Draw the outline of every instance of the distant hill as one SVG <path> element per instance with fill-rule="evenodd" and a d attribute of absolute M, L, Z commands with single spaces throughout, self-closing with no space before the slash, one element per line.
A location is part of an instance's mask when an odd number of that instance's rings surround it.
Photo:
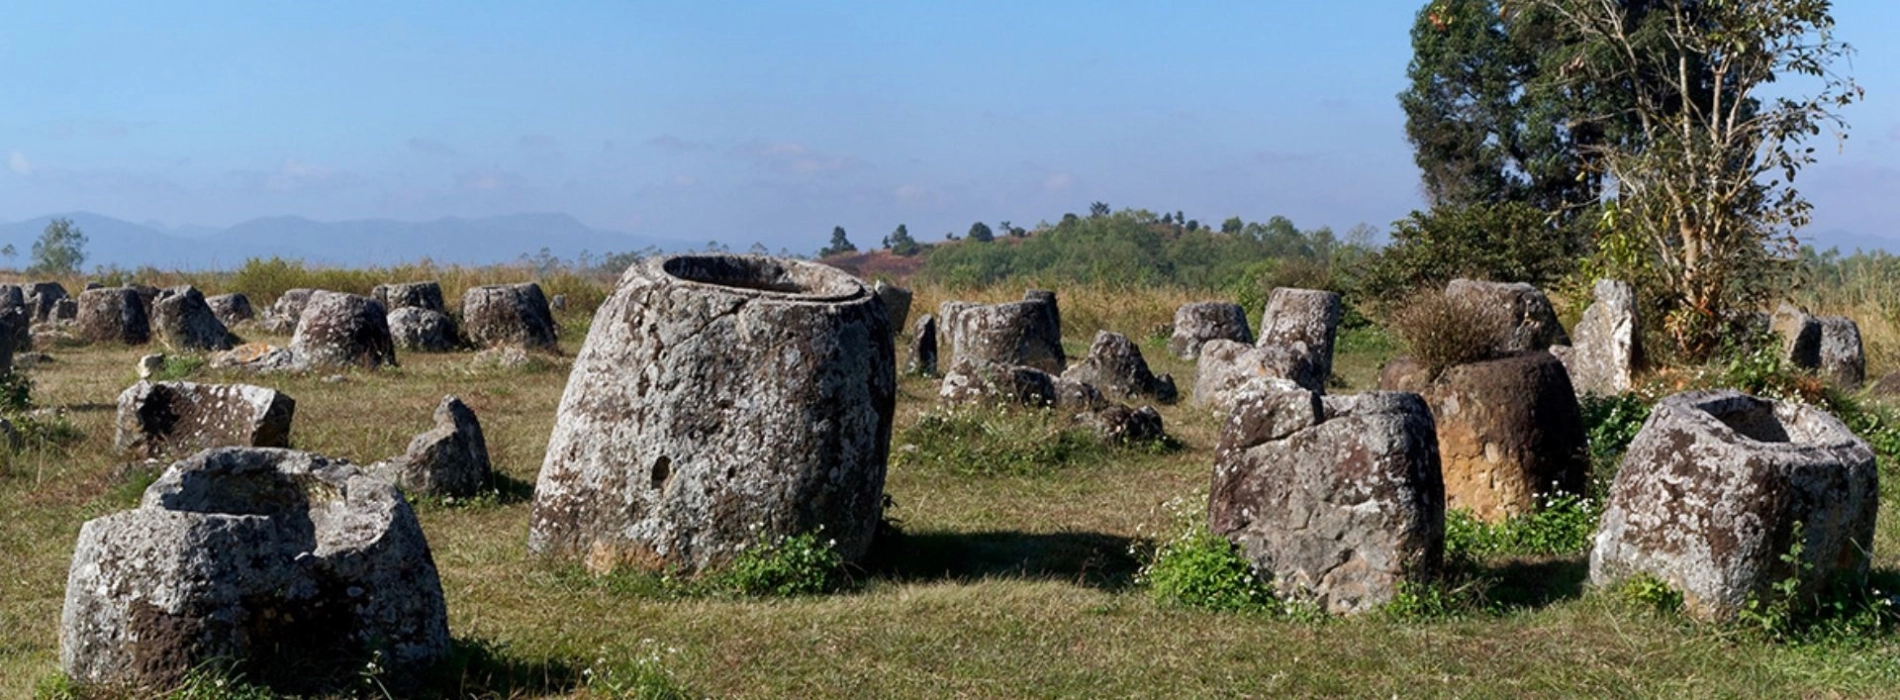
<path fill-rule="evenodd" d="M 452 217 L 420 222 L 375 219 L 323 222 L 297 217 L 276 217 L 249 220 L 224 229 L 193 227 L 170 230 L 87 212 L 48 215 L 13 223 L 0 223 L 0 246 L 13 244 L 17 257 L 0 263 L 21 268 L 29 263 L 31 246 L 52 218 L 67 217 L 88 236 L 86 268 L 106 264 L 132 268 L 143 265 L 175 269 L 230 269 L 242 264 L 247 258 L 278 256 L 312 263 L 345 266 L 385 265 L 427 258 L 439 263 L 472 265 L 508 262 L 546 249 L 554 256 L 571 259 L 584 251 L 596 255 L 655 247 L 667 250 L 686 248 L 686 243 L 591 228 L 565 214 L 536 213 L 469 219 Z"/>

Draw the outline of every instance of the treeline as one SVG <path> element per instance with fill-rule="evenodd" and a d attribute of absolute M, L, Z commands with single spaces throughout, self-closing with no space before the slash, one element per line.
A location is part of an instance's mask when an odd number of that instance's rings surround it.
<path fill-rule="evenodd" d="M 1164 285 L 1230 291 L 1251 297 L 1244 289 L 1275 282 L 1325 288 L 1342 287 L 1339 272 L 1372 253 L 1371 228 L 1361 226 L 1343 240 L 1327 227 L 1303 230 L 1282 216 L 1260 223 L 1231 218 L 1218 230 L 1205 228 L 1178 215 L 1160 215 L 1137 208 L 1105 213 L 1100 207 L 1086 217 L 1068 214 L 1055 224 L 1042 223 L 1024 236 L 979 240 L 971 239 L 930 246 L 919 279 L 954 287 L 980 287 L 1015 280 L 1057 285 L 1068 283 L 1140 286 Z"/>

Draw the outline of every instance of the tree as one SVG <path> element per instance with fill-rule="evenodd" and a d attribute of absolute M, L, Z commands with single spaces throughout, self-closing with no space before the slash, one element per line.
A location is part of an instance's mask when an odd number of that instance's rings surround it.
<path fill-rule="evenodd" d="M 1110 205 L 1105 202 L 1095 201 L 1090 204 L 1089 210 L 1091 218 L 1098 218 L 1107 216 L 1111 213 Z"/>
<path fill-rule="evenodd" d="M 1238 216 L 1232 216 L 1223 221 L 1220 229 L 1222 234 L 1235 235 L 1239 234 L 1245 229 L 1245 222 Z"/>
<path fill-rule="evenodd" d="M 966 235 L 969 240 L 977 242 L 988 242 L 992 241 L 994 237 L 991 228 L 985 223 L 979 221 L 972 224 Z"/>
<path fill-rule="evenodd" d="M 86 257 L 84 248 L 88 240 L 84 233 L 67 218 L 55 218 L 48 223 L 41 236 L 31 247 L 32 264 L 28 271 L 39 274 L 76 274 Z"/>
<path fill-rule="evenodd" d="M 819 257 L 827 257 L 839 254 L 857 252 L 857 248 L 848 238 L 845 230 L 840 226 L 835 226 L 831 236 L 830 243 L 819 251 Z"/>
<path fill-rule="evenodd" d="M 915 255 L 921 251 L 921 245 L 911 237 L 905 225 L 900 223 L 893 232 L 883 240 L 884 247 L 888 248 L 893 254 L 901 256 L 910 256 Z"/>
<path fill-rule="evenodd" d="M 1834 62 L 1851 54 L 1851 47 L 1834 39 L 1830 0 L 1507 0 L 1506 11 L 1543 13 L 1568 40 L 1544 61 L 1563 68 L 1543 74 L 1552 89 L 1578 94 L 1619 90 L 1626 98 L 1616 105 L 1586 103 L 1570 120 L 1581 125 L 1629 125 L 1624 136 L 1580 145 L 1594 171 L 1613 185 L 1605 206 L 1596 264 L 1603 272 L 1634 281 L 1660 303 L 1665 329 L 1688 356 L 1701 358 L 1716 349 L 1725 331 L 1775 292 L 1780 264 L 1796 249 L 1793 231 L 1809 222 L 1810 205 L 1791 184 L 1800 170 L 1815 160 L 1807 139 L 1828 130 L 1841 139 L 1847 126 L 1839 111 L 1864 94 L 1851 78 L 1833 71 Z M 1784 80 L 1804 77 L 1812 93 Z M 1775 82 L 1774 96 L 1760 94 Z"/>
<path fill-rule="evenodd" d="M 17 258 L 18 252 L 16 247 L 12 244 L 8 243 L 4 247 L 0 247 L 0 256 L 4 256 L 8 261 L 9 265 Z"/>

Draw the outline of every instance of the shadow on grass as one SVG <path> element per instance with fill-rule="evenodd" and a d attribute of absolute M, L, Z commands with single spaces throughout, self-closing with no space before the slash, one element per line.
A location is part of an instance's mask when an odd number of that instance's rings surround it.
<path fill-rule="evenodd" d="M 498 495 L 499 503 L 503 505 L 525 502 L 532 500 L 534 491 L 534 483 L 518 479 L 495 470 L 491 475 L 491 486 Z"/>
<path fill-rule="evenodd" d="M 1029 533 L 1012 531 L 982 532 L 920 532 L 881 537 L 864 569 L 871 577 L 899 581 L 950 581 L 1000 577 L 1067 581 L 1105 590 L 1120 590 L 1131 586 L 1139 564 L 1130 554 L 1130 538 L 1091 532 Z"/>
<path fill-rule="evenodd" d="M 1588 577 L 1588 556 L 1567 556 L 1569 557 L 1526 558 L 1489 562 L 1478 565 L 1475 573 L 1490 582 L 1485 591 L 1486 598 L 1495 606 L 1507 610 L 1545 607 L 1558 602 L 1576 599 L 1583 595 Z"/>
<path fill-rule="evenodd" d="M 512 654 L 507 645 L 478 639 L 453 639 L 449 658 L 437 667 L 429 680 L 428 689 L 445 697 L 517 697 L 572 693 L 584 683 L 585 679 L 580 668 L 568 660 L 541 658 L 520 658 Z"/>

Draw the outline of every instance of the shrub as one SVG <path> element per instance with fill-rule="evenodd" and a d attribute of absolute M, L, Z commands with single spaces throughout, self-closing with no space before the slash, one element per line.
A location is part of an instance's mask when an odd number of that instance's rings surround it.
<path fill-rule="evenodd" d="M 1588 440 L 1592 467 L 1591 497 L 1601 500 L 1606 498 L 1622 456 L 1648 418 L 1652 405 L 1632 392 L 1608 397 L 1585 395 L 1580 400 L 1581 415 Z"/>
<path fill-rule="evenodd" d="M 1433 377 L 1450 367 L 1500 356 L 1513 330 L 1514 321 L 1505 309 L 1483 303 L 1469 296 L 1448 295 L 1441 289 L 1427 288 L 1419 290 L 1390 314 L 1389 325 L 1412 358 L 1423 365 Z"/>
<path fill-rule="evenodd" d="M 820 533 L 800 534 L 760 544 L 747 549 L 733 562 L 715 575 L 713 583 L 718 588 L 748 596 L 792 596 L 821 594 L 835 589 L 841 582 L 843 559 L 835 550 L 835 540 L 819 540 Z"/>
<path fill-rule="evenodd" d="M 1464 509 L 1448 510 L 1446 516 L 1446 551 L 1449 558 L 1482 559 L 1497 556 L 1535 556 L 1576 554 L 1589 549 L 1601 512 L 1599 501 L 1563 493 L 1544 497 L 1538 509 L 1497 523 L 1483 522 Z"/>
<path fill-rule="evenodd" d="M 1269 584 L 1255 574 L 1251 564 L 1231 542 L 1209 531 L 1205 523 L 1204 494 L 1174 499 L 1166 503 L 1172 536 L 1167 541 L 1134 554 L 1145 560 L 1136 575 L 1136 584 L 1147 586 L 1155 599 L 1163 604 L 1217 611 L 1257 613 L 1277 613 L 1282 611 Z"/>
<path fill-rule="evenodd" d="M 1640 573 L 1617 584 L 1613 591 L 1614 595 L 1626 603 L 1640 608 L 1662 614 L 1674 614 L 1681 609 L 1683 601 L 1682 594 L 1667 583 L 1647 573 Z"/>

